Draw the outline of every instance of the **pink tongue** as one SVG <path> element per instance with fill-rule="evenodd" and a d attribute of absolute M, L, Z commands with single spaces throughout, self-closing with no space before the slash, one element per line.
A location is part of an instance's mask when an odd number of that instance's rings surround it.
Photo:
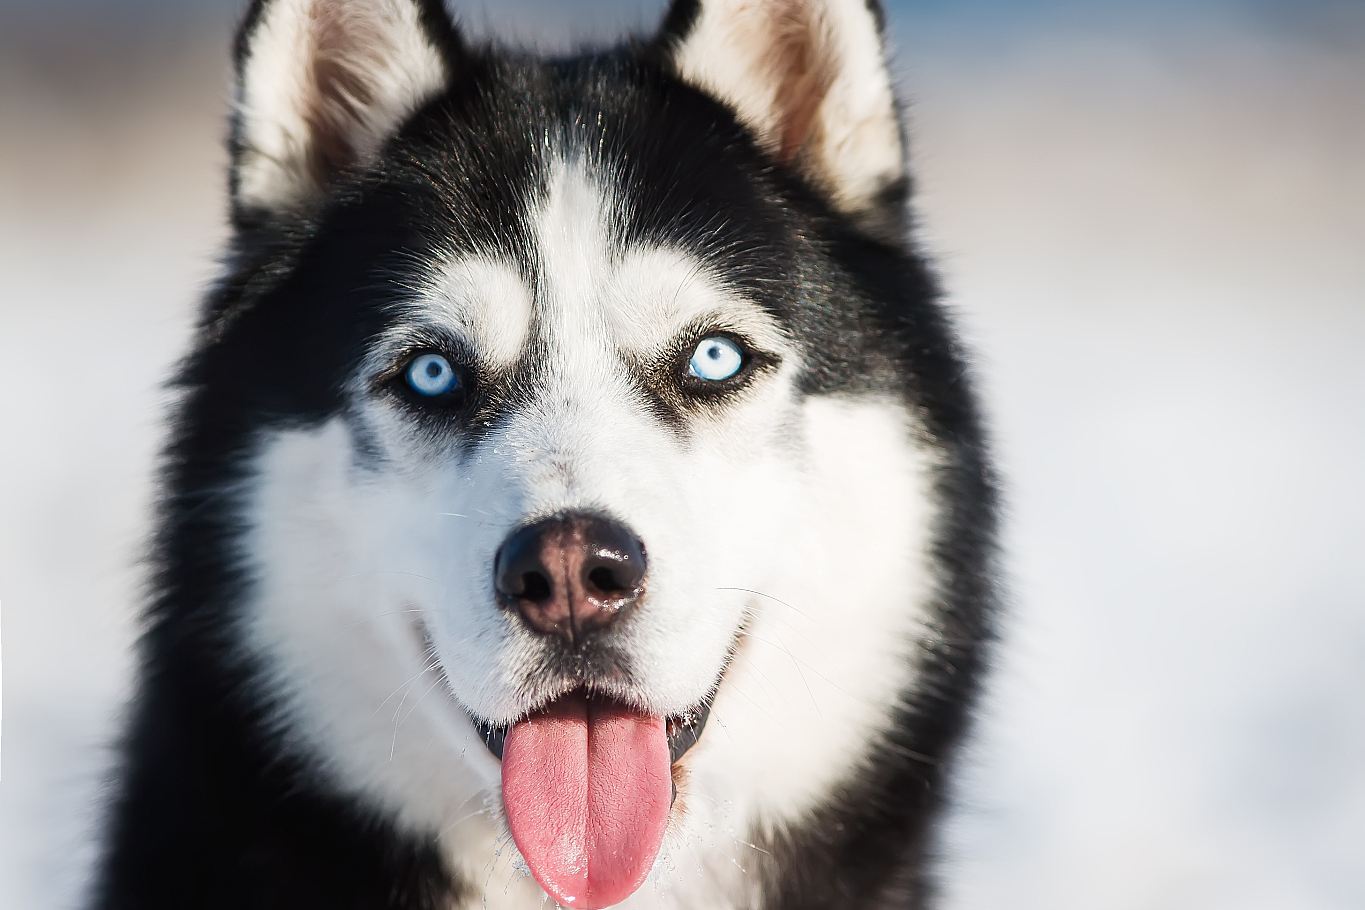
<path fill-rule="evenodd" d="M 537 882 L 563 906 L 595 910 L 621 902 L 643 883 L 660 849 L 672 797 L 669 749 L 663 717 L 645 715 L 618 705 L 576 694 L 561 698 L 544 711 L 512 726 L 505 741 L 502 768 L 503 795 L 512 836 Z"/>

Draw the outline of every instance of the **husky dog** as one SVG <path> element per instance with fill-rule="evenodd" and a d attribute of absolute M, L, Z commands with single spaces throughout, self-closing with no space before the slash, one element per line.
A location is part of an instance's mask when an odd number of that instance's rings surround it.
<path fill-rule="evenodd" d="M 930 273 L 908 239 L 906 156 L 876 0 L 675 0 L 655 36 L 553 60 L 466 42 L 439 0 L 255 0 L 238 35 L 230 149 L 233 240 L 178 383 L 183 391 L 167 459 L 139 686 L 94 898 L 96 908 L 669 908 L 923 908 L 931 897 L 927 866 L 948 763 L 979 681 L 992 617 L 993 491 L 974 402 Z"/>

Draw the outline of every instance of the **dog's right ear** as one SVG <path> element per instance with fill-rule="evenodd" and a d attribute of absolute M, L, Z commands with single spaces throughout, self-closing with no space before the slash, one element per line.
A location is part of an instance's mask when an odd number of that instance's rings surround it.
<path fill-rule="evenodd" d="M 441 0 L 255 0 L 238 33 L 235 48 L 235 107 L 230 140 L 232 159 L 231 190 L 234 213 L 239 224 L 268 219 L 274 214 L 304 207 L 319 196 L 339 171 L 369 162 L 409 115 L 449 84 L 462 51 L 459 38 Z"/>

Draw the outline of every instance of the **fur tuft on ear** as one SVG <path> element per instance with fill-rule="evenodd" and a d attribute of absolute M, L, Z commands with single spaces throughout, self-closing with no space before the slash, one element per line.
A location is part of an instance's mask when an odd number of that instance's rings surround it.
<path fill-rule="evenodd" d="M 239 217 L 256 217 L 305 205 L 318 196 L 340 169 L 366 164 L 409 115 L 445 87 L 452 75 L 460 41 L 440 0 L 255 0 L 238 34 L 236 45 L 236 107 L 231 136 L 233 204 Z"/>
<path fill-rule="evenodd" d="M 680 77 L 731 106 L 763 147 L 780 162 L 794 167 L 842 212 L 853 217 L 865 231 L 891 240 L 903 233 L 905 165 L 897 106 L 883 50 L 881 12 L 877 0 L 676 0 L 665 19 L 662 37 Z"/>

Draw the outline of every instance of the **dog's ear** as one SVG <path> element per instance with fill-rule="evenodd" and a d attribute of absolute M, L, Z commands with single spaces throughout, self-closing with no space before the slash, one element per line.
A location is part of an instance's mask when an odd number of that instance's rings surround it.
<path fill-rule="evenodd" d="M 897 106 L 883 48 L 882 13 L 878 0 L 675 0 L 666 17 L 660 39 L 681 78 L 729 105 L 771 155 L 796 169 L 829 198 L 833 205 L 874 233 L 897 235 L 904 219 L 905 163 Z"/>
<path fill-rule="evenodd" d="M 235 109 L 231 133 L 233 207 L 239 219 L 252 220 L 305 205 L 317 197 L 340 170 L 368 162 L 406 118 L 449 83 L 460 56 L 460 40 L 441 0 L 255 0 L 238 34 L 235 47 Z"/>

